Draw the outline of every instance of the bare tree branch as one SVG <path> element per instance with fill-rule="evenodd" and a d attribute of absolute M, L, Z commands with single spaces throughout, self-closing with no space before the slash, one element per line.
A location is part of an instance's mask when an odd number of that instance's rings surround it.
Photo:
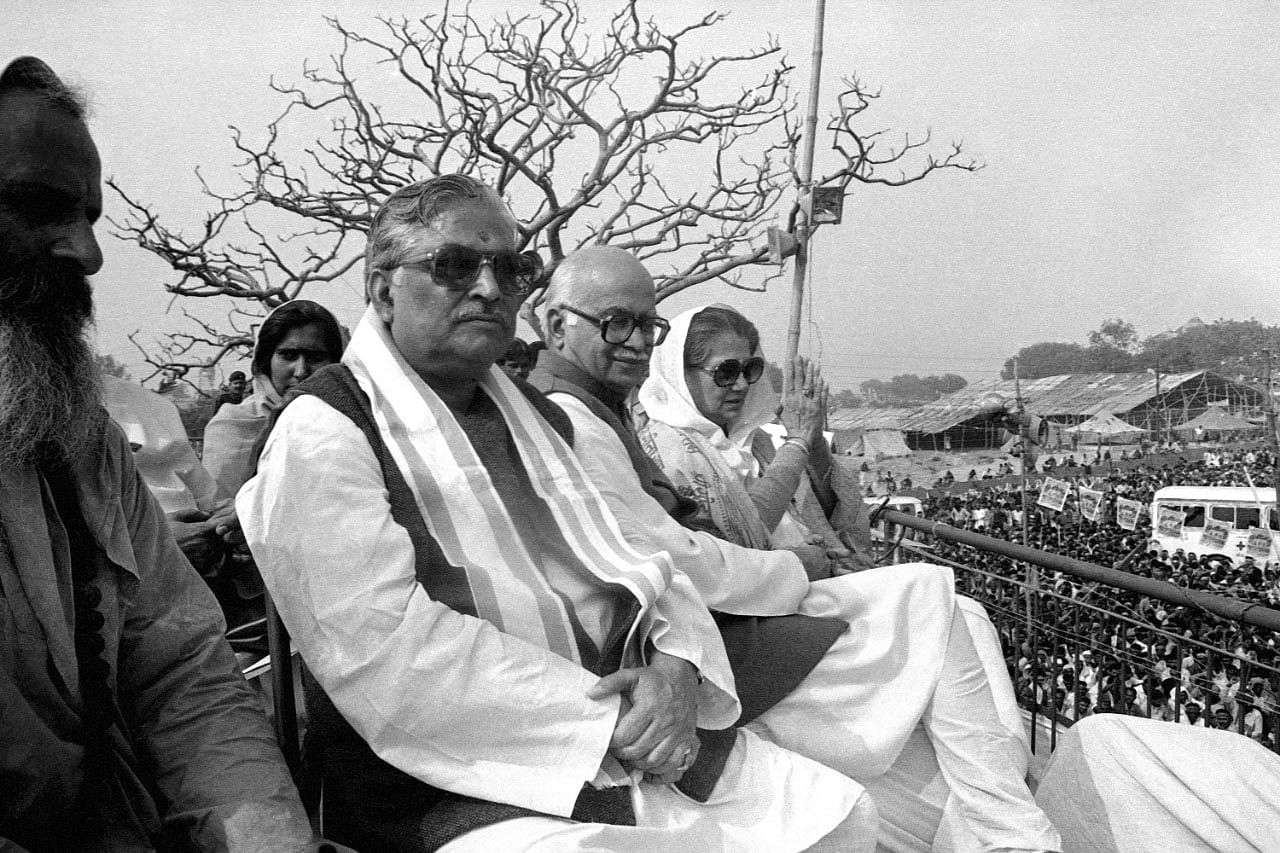
<path fill-rule="evenodd" d="M 371 217 L 386 196 L 407 183 L 443 173 L 466 172 L 490 183 L 508 198 L 521 221 L 520 248 L 538 248 L 554 263 L 583 244 L 607 243 L 633 251 L 654 273 L 660 299 L 710 280 L 759 291 L 777 276 L 764 248 L 766 228 L 776 221 L 793 231 L 799 214 L 797 157 L 802 126 L 789 87 L 792 70 L 775 39 L 726 54 L 697 55 L 698 43 L 726 19 L 719 11 L 670 30 L 641 14 L 638 0 L 624 0 L 613 15 L 589 33 L 579 0 L 542 0 L 540 12 L 483 22 L 462 8 L 411 18 L 380 18 L 368 29 L 326 18 L 338 41 L 326 63 L 303 63 L 300 82 L 270 82 L 284 103 L 276 119 L 257 135 L 231 128 L 240 184 L 238 191 L 219 194 L 200 178 L 211 208 L 190 235 L 166 226 L 149 206 L 109 181 L 127 206 L 115 232 L 160 257 L 179 275 L 165 287 L 181 298 L 227 297 L 253 316 L 300 295 L 310 283 L 338 280 L 358 266 Z M 861 125 L 880 94 L 849 77 L 826 125 L 834 167 L 813 182 L 821 186 L 908 185 L 944 168 L 971 171 L 982 167 L 956 143 L 941 155 L 933 155 L 929 133 L 899 135 Z M 174 336 L 154 357 L 188 369 L 245 349 L 246 339 L 207 327 Z M 769 274 L 745 277 L 765 264 Z"/>

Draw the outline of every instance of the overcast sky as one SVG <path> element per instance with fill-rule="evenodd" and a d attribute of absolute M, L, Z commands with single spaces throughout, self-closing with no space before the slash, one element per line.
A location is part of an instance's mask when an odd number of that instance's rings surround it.
<path fill-rule="evenodd" d="M 831 102 L 842 76 L 855 73 L 883 91 L 874 124 L 916 132 L 931 128 L 941 151 L 954 138 L 988 165 L 980 172 L 942 174 L 904 189 L 856 188 L 846 201 L 844 225 L 821 231 L 814 247 L 812 335 L 805 341 L 837 389 L 891 374 L 956 372 L 972 379 L 992 376 L 1019 347 L 1042 340 L 1081 341 L 1107 317 L 1127 318 L 1145 338 L 1196 317 L 1280 321 L 1280 49 L 1280 4 L 1269 2 L 955 2 L 829 2 L 823 91 Z M 322 60 L 338 46 L 320 16 L 332 12 L 356 26 L 379 14 L 419 15 L 442 6 L 429 0 L 364 2 L 65 2 L 8 0 L 0 42 L 0 62 L 30 52 L 89 89 L 94 105 L 92 128 L 108 173 L 176 224 L 191 226 L 204 208 L 192 169 L 227 182 L 234 159 L 226 126 L 260 129 L 282 106 L 266 85 L 269 78 L 297 80 L 304 59 Z M 103 228 L 106 267 L 96 279 L 100 350 L 140 363 L 125 335 L 141 329 L 145 339 L 185 324 L 162 288 L 167 268 L 140 250 L 109 236 Z M 641 6 L 659 20 L 679 21 L 718 7 L 733 10 L 707 51 L 740 49 L 776 35 L 796 68 L 796 95 L 804 102 L 814 13 L 809 2 L 654 0 Z M 703 301 L 732 301 L 762 325 L 768 355 L 783 351 L 790 271 L 764 295 L 699 286 L 663 304 L 670 314 Z M 319 295 L 348 323 L 360 315 L 359 280 L 355 277 Z M 472 3 L 480 17 L 501 9 L 536 9 L 534 2 Z M 107 215 L 120 213 L 118 200 L 108 193 Z"/>

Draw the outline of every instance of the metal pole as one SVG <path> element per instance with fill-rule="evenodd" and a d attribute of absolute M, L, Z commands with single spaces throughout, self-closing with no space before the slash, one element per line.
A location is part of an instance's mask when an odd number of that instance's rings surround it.
<path fill-rule="evenodd" d="M 1030 441 L 1025 414 L 1025 403 L 1021 393 L 1020 382 L 1019 361 L 1015 356 L 1014 364 L 1015 398 L 1018 420 L 1019 438 L 1021 443 L 1020 470 L 1020 495 L 1022 514 L 1021 536 L 1023 548 L 1028 547 L 1029 541 L 1029 512 L 1027 494 L 1028 461 L 1031 456 Z M 1025 602 L 1025 615 L 1028 631 L 1034 630 L 1039 600 L 1039 570 L 1034 564 L 1026 563 L 1027 592 Z"/>
<path fill-rule="evenodd" d="M 1013 361 L 1014 372 L 1016 408 L 1018 419 L 1019 439 L 1021 444 L 1020 467 L 1021 506 L 1022 512 L 1021 539 L 1024 546 L 1028 545 L 1027 468 L 1030 449 L 1025 418 L 1025 408 L 1020 389 L 1019 360 L 1015 357 Z"/>
<path fill-rule="evenodd" d="M 808 112 L 806 118 L 806 129 L 802 152 L 800 179 L 800 193 L 808 193 L 811 188 L 820 90 L 824 32 L 825 0 L 817 0 L 816 7 Z M 789 379 L 793 374 L 786 366 L 793 363 L 799 351 L 801 318 L 808 261 L 808 245 L 810 233 L 809 217 L 802 204 L 797 223 L 797 244 L 787 340 L 786 361 L 784 365 L 784 395 L 790 395 L 791 389 Z"/>
<path fill-rule="evenodd" d="M 1157 415 L 1161 414 L 1163 410 L 1163 404 L 1160 399 L 1161 392 L 1160 387 L 1160 364 L 1158 358 L 1155 363 L 1155 404 L 1157 407 Z M 1163 431 L 1158 420 L 1157 420 L 1156 439 L 1158 445 L 1163 439 Z"/>
<path fill-rule="evenodd" d="M 1277 422 L 1272 385 L 1272 353 L 1270 349 L 1263 350 L 1266 360 L 1266 407 L 1265 411 L 1268 439 L 1275 466 L 1273 474 L 1273 485 L 1277 490 L 1277 494 L 1280 494 L 1280 436 L 1277 432 Z"/>

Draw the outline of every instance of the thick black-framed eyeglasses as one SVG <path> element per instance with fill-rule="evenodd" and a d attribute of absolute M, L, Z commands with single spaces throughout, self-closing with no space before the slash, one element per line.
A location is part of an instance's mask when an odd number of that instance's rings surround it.
<path fill-rule="evenodd" d="M 758 356 L 747 359 L 744 363 L 734 358 L 721 362 L 713 368 L 695 367 L 700 371 L 711 375 L 716 386 L 728 388 L 734 386 L 740 376 L 744 377 L 749 385 L 754 384 L 762 377 L 765 367 L 765 360 Z"/>
<path fill-rule="evenodd" d="M 644 342 L 651 346 L 658 346 L 664 341 L 670 329 L 670 323 L 661 317 L 653 316 L 641 317 L 625 311 L 612 311 L 600 316 L 595 316 L 566 305 L 561 305 L 560 308 L 597 325 L 600 329 L 602 339 L 607 343 L 613 345 L 621 345 L 629 340 L 636 329 L 640 329 Z"/>
<path fill-rule="evenodd" d="M 397 265 L 421 270 L 429 274 L 436 283 L 450 290 L 467 290 L 475 284 L 484 265 L 488 264 L 500 289 L 508 295 L 526 295 L 538 285 L 543 269 L 543 263 L 535 251 L 520 252 L 510 251 L 486 253 L 458 244 L 446 244 L 415 261 Z"/>

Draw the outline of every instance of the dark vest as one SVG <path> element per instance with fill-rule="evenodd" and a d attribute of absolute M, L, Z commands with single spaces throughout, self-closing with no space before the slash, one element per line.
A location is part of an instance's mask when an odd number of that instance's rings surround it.
<path fill-rule="evenodd" d="M 360 850 L 433 851 L 468 831 L 512 818 L 541 815 L 526 808 L 468 797 L 428 785 L 378 758 L 303 668 L 309 723 L 305 742 L 304 775 L 323 784 L 326 836 Z M 290 395 L 289 400 L 310 393 L 349 419 L 361 430 L 379 462 L 394 521 L 406 530 L 415 551 L 415 575 L 434 598 L 448 604 L 458 580 L 428 529 L 407 482 L 381 438 L 367 398 L 346 365 L 334 365 L 318 371 Z M 735 739 L 734 729 L 715 732 L 698 730 L 702 746 L 697 761 L 677 786 L 691 798 L 705 803 L 714 788 Z M 595 790 L 585 785 L 572 814 L 573 820 L 624 825 L 636 824 L 628 788 Z M 525 382 L 513 380 L 535 408 L 568 443 L 572 444 L 572 424 L 561 410 Z M 598 674 L 617 670 L 627 631 L 616 631 L 595 660 Z M 633 601 L 631 611 L 621 614 L 620 623 L 630 625 L 639 609 Z"/>
<path fill-rule="evenodd" d="M 848 629 L 847 623 L 840 619 L 797 615 L 762 617 L 715 613 L 743 709 L 737 724 L 744 725 L 771 708 L 792 692 L 823 657 L 836 639 Z M 566 393 L 580 400 L 615 432 L 625 447 L 646 492 L 653 496 L 680 522 L 680 517 L 662 497 L 664 493 L 678 496 L 674 486 L 653 460 L 644 453 L 631 429 L 623 424 L 622 419 L 584 386 L 599 388 L 582 370 L 553 351 L 540 354 L 537 368 L 530 377 L 530 382 L 545 393 Z"/>
<path fill-rule="evenodd" d="M 309 722 L 306 740 L 307 775 L 318 775 L 323 785 L 326 836 L 360 850 L 432 852 L 465 832 L 505 820 L 540 814 L 526 808 L 467 797 L 431 786 L 379 759 L 333 705 L 315 680 L 304 673 Z M 360 427 L 380 463 L 394 521 L 406 530 L 414 547 L 417 578 L 428 588 L 450 585 L 450 578 L 440 578 L 441 567 L 449 566 L 422 518 L 408 484 L 382 440 L 367 398 L 346 365 L 333 365 L 315 373 L 297 391 L 316 396 Z M 630 825 L 636 823 L 627 789 L 596 791 L 585 787 L 572 815 L 575 820 Z M 533 405 L 567 441 L 572 441 L 572 428 L 563 412 L 523 383 L 518 383 Z"/>

